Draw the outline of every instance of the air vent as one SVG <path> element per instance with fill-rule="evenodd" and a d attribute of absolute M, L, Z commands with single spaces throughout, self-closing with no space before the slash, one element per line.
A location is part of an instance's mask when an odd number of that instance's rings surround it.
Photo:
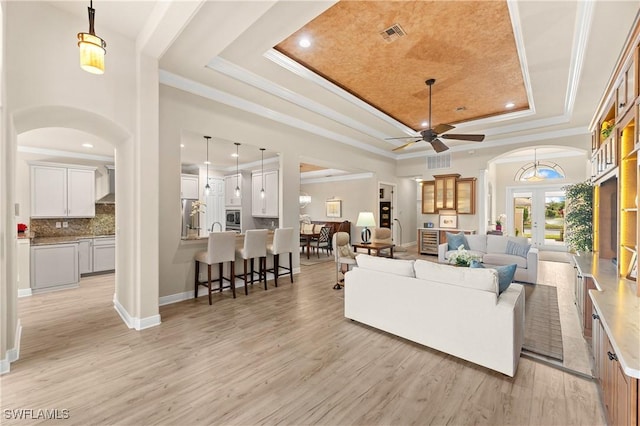
<path fill-rule="evenodd" d="M 395 24 L 380 33 L 384 40 L 389 43 L 394 41 L 399 38 L 405 36 L 406 34 L 399 24 Z"/>
<path fill-rule="evenodd" d="M 427 170 L 446 169 L 451 168 L 451 154 L 447 153 L 442 154 L 432 155 L 427 156 Z"/>

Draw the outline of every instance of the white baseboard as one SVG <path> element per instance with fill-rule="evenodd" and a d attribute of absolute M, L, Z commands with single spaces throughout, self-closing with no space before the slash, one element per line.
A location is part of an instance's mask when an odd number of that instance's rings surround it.
<path fill-rule="evenodd" d="M 10 364 L 15 361 L 19 359 L 20 348 L 21 334 L 22 328 L 20 319 L 19 318 L 16 327 L 16 333 L 14 343 L 14 348 L 7 350 L 6 354 L 6 358 L 0 360 L 0 375 L 2 375 L 10 372 Z"/>
<path fill-rule="evenodd" d="M 159 314 L 144 318 L 132 317 L 120 303 L 114 295 L 113 304 L 114 302 L 114 308 L 128 328 L 138 330 L 138 331 L 159 325 L 161 322 L 161 318 Z"/>
<path fill-rule="evenodd" d="M 32 289 L 30 288 L 26 288 L 28 289 L 18 289 L 18 298 L 27 297 L 32 296 Z"/>
<path fill-rule="evenodd" d="M 10 362 L 6 358 L 0 360 L 0 375 L 2 375 L 10 372 Z"/>
<path fill-rule="evenodd" d="M 194 290 L 178 293 L 160 297 L 159 300 L 159 306 L 162 306 L 180 302 L 191 299 L 193 299 L 195 294 Z M 236 278 L 235 282 L 236 290 L 244 288 L 244 281 L 238 278 Z M 203 287 L 199 289 L 198 297 L 208 296 L 207 290 Z M 267 273 L 267 281 L 273 280 L 273 273 Z M 300 267 L 294 268 L 293 273 L 298 275 L 300 272 Z M 228 288 L 222 291 L 230 291 L 230 289 Z"/>

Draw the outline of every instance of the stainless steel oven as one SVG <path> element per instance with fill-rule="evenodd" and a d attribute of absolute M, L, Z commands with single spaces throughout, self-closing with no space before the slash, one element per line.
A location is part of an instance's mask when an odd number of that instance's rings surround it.
<path fill-rule="evenodd" d="M 226 230 L 230 230 L 241 231 L 241 210 L 237 209 L 230 209 L 225 211 L 226 223 Z"/>

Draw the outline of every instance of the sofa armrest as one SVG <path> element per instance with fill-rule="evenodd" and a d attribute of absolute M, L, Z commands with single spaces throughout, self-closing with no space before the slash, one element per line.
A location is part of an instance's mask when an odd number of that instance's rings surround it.
<path fill-rule="evenodd" d="M 538 258 L 539 250 L 533 246 L 529 251 L 527 255 L 527 267 L 529 280 L 528 282 L 536 284 L 537 280 Z"/>
<path fill-rule="evenodd" d="M 441 263 L 448 263 L 446 257 L 446 253 L 448 250 L 448 243 L 443 243 L 438 245 L 438 262 Z"/>

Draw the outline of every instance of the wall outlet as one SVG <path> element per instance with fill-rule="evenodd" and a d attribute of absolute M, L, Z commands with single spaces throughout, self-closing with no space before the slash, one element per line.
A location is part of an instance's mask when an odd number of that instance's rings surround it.
<path fill-rule="evenodd" d="M 62 226 L 61 222 L 56 222 L 55 226 L 57 227 L 55 228 L 61 228 Z"/>
<path fill-rule="evenodd" d="M 68 228 L 68 222 L 62 222 L 62 227 L 64 228 Z"/>

